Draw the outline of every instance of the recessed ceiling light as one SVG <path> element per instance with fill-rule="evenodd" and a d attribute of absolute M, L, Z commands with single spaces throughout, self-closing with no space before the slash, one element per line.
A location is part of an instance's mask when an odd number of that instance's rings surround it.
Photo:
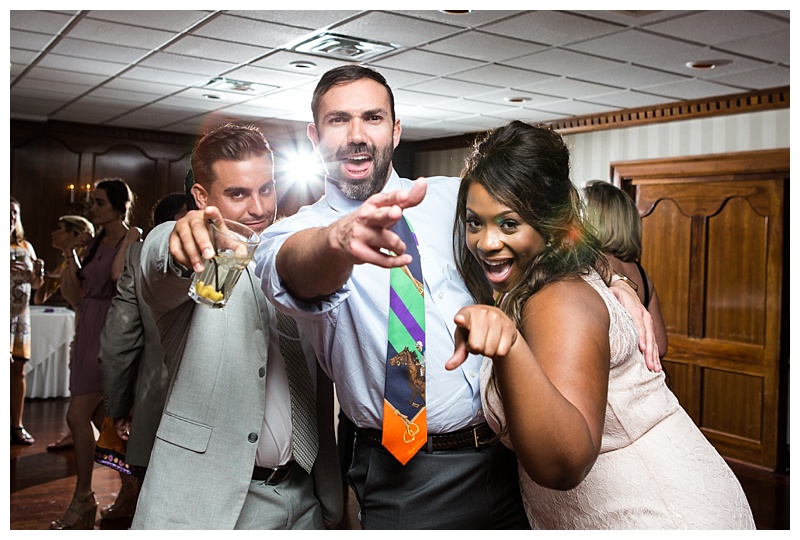
<path fill-rule="evenodd" d="M 510 103 L 516 103 L 514 104 L 525 103 L 531 100 L 527 97 L 518 96 L 516 97 L 508 97 L 504 98 L 504 100 Z"/>
<path fill-rule="evenodd" d="M 317 66 L 314 62 L 303 60 L 296 61 L 290 62 L 290 65 L 298 69 L 311 69 Z"/>
<path fill-rule="evenodd" d="M 685 64 L 687 68 L 698 70 L 710 70 L 720 66 L 730 64 L 731 60 L 720 59 L 716 60 L 708 60 L 690 61 Z"/>

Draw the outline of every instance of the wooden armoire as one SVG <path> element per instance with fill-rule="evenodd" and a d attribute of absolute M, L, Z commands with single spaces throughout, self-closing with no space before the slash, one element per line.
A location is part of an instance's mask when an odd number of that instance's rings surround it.
<path fill-rule="evenodd" d="M 669 339 L 669 349 L 664 361 L 671 388 L 697 425 L 723 456 L 778 470 L 788 466 L 787 430 L 788 426 L 788 207 L 789 149 L 611 163 L 613 182 L 633 196 L 643 220 L 643 244 L 642 263 L 657 288 Z"/>

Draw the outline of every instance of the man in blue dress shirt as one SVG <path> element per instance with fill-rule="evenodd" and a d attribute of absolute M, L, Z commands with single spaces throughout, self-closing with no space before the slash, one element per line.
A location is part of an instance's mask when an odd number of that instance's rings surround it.
<path fill-rule="evenodd" d="M 278 309 L 292 315 L 313 345 L 324 370 L 334 379 L 341 407 L 357 426 L 357 439 L 348 479 L 358 498 L 363 529 L 448 529 L 529 528 L 519 493 L 516 456 L 501 444 L 492 442 L 493 433 L 486 427 L 480 400 L 479 371 L 482 357 L 472 355 L 459 369 L 449 373 L 443 365 L 453 353 L 454 314 L 463 306 L 474 303 L 454 265 L 452 231 L 459 178 L 434 177 L 414 182 L 399 177 L 392 167 L 392 154 L 400 139 L 401 127 L 395 116 L 392 93 L 381 74 L 362 66 L 350 65 L 329 70 L 315 89 L 312 107 L 314 122 L 307 131 L 328 170 L 325 198 L 268 229 L 255 258 L 263 290 Z M 381 444 L 388 325 L 390 268 L 409 263 L 403 242 L 389 229 L 405 213 L 417 235 L 425 288 L 427 444 L 405 465 L 401 465 Z M 380 249 L 402 254 L 395 258 Z"/>

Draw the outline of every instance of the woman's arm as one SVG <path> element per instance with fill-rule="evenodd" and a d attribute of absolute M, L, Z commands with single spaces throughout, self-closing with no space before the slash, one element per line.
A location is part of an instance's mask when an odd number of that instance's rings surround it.
<path fill-rule="evenodd" d="M 81 233 L 75 240 L 72 245 L 67 248 L 67 267 L 62 271 L 61 278 L 61 289 L 62 295 L 74 309 L 77 309 L 81 302 L 84 295 L 83 286 L 81 281 L 76 273 L 81 269 L 81 260 L 76 250 L 92 242 L 92 236 L 87 233 Z"/>
<path fill-rule="evenodd" d="M 522 331 L 513 339 L 507 339 L 510 332 L 517 332 L 510 320 L 497 309 L 487 306 L 471 306 L 460 311 L 455 319 L 460 331 L 466 332 L 467 350 L 493 357 L 495 374 L 502 401 L 509 433 L 517 457 L 529 476 L 540 485 L 554 489 L 567 490 L 579 484 L 590 470 L 599 454 L 605 417 L 610 355 L 608 335 L 609 315 L 603 299 L 585 282 L 572 281 L 549 284 L 526 302 Z M 457 343 L 465 341 L 457 336 Z M 509 347 L 502 343 L 513 342 Z M 455 367 L 449 362 L 447 368 Z"/>
<path fill-rule="evenodd" d="M 652 292 L 650 302 L 647 309 L 651 315 L 656 343 L 658 348 L 658 356 L 663 359 L 667 352 L 668 346 L 668 340 L 667 333 L 660 306 L 658 295 L 654 284 L 650 280 L 650 289 Z"/>
<path fill-rule="evenodd" d="M 111 269 L 111 277 L 113 282 L 116 283 L 122 274 L 125 268 L 125 261 L 128 248 L 131 244 L 140 240 L 142 236 L 142 229 L 135 227 L 131 227 L 127 232 L 115 255 Z"/>

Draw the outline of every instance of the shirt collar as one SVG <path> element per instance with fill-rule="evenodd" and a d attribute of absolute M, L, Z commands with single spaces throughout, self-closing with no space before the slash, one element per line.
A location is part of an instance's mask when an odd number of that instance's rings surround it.
<path fill-rule="evenodd" d="M 348 214 L 360 207 L 363 201 L 354 200 L 347 197 L 341 192 L 337 186 L 332 183 L 326 177 L 325 186 L 325 199 L 333 210 L 340 214 Z M 381 192 L 387 192 L 404 188 L 398 174 L 393 168 L 389 179 Z"/>

